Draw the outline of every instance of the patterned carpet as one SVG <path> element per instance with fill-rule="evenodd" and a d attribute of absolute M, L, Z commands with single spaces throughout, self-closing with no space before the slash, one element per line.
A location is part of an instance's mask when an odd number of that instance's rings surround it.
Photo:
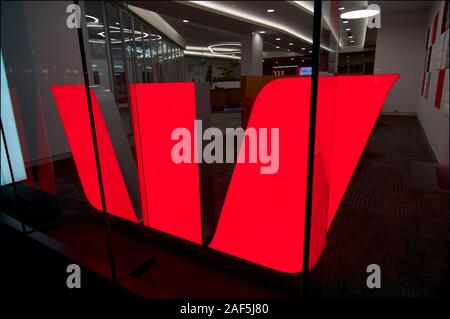
<path fill-rule="evenodd" d="M 441 297 L 449 294 L 448 258 L 449 246 L 449 224 L 448 193 L 414 189 L 409 186 L 410 165 L 413 161 L 433 162 L 433 158 L 420 125 L 415 117 L 397 116 L 380 116 L 327 236 L 327 243 L 321 258 L 312 273 L 312 294 L 320 297 Z M 232 172 L 233 165 L 228 164 L 214 167 L 214 188 L 216 215 L 220 212 Z M 381 267 L 382 289 L 368 289 L 366 285 L 366 267 L 370 264 L 377 264 Z M 212 119 L 213 125 L 222 128 L 239 126 L 240 119 L 237 115 L 214 113 Z"/>
<path fill-rule="evenodd" d="M 419 123 L 415 117 L 391 116 L 381 116 L 378 121 L 327 236 L 327 243 L 322 256 L 316 268 L 316 287 L 321 287 L 317 293 L 323 296 L 338 297 L 441 297 L 449 295 L 448 255 L 449 251 L 449 201 L 448 193 L 414 189 L 409 186 L 410 165 L 414 161 L 432 162 L 433 159 Z M 373 263 L 381 267 L 382 289 L 367 289 L 365 281 L 367 277 L 366 266 Z"/>

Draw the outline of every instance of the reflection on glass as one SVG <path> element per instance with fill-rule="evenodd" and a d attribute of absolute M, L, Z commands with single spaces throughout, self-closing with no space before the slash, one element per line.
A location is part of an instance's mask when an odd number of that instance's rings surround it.
<path fill-rule="evenodd" d="M 112 67 L 113 74 L 116 103 L 118 104 L 119 108 L 124 105 L 127 106 L 128 100 L 127 88 L 126 69 L 124 64 L 124 60 L 122 42 L 122 37 L 120 28 L 119 15 L 119 10 L 116 8 L 108 4 L 107 7 L 107 15 L 109 34 L 109 41 L 111 53 Z"/>
<path fill-rule="evenodd" d="M 144 55 L 144 69 L 145 67 L 144 76 L 144 82 L 152 82 L 152 43 L 156 41 L 153 34 L 152 35 L 151 30 L 149 26 L 145 25 L 143 26 L 144 34 L 148 34 L 148 36 L 143 39 Z"/>
<path fill-rule="evenodd" d="M 103 15 L 102 2 L 86 2 L 85 7 L 86 15 L 89 17 L 94 17 L 97 19 L 86 18 L 90 52 L 90 58 L 92 69 L 92 74 L 91 85 L 105 89 L 110 89 L 109 77 L 109 73 L 108 69 L 109 67 L 107 59 L 105 38 L 106 38 L 104 26 Z"/>
<path fill-rule="evenodd" d="M 133 35 L 134 43 L 132 46 L 135 53 L 134 55 L 136 66 L 136 83 L 143 83 L 144 69 L 144 59 L 143 42 L 143 38 L 150 35 L 143 34 L 142 29 L 142 24 L 135 19 L 133 19 L 134 30 Z"/>

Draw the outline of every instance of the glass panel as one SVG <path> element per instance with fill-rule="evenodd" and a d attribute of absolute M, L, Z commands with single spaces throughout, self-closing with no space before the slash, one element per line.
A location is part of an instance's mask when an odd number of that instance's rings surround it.
<path fill-rule="evenodd" d="M 87 22 L 87 28 L 89 41 L 90 55 L 90 64 L 92 67 L 92 72 L 91 79 L 94 86 L 95 87 L 107 90 L 111 89 L 110 82 L 110 75 L 109 68 L 110 66 L 107 59 L 106 46 L 105 38 L 106 38 L 103 19 L 103 3 L 99 2 L 86 2 L 86 14 L 88 15 Z M 96 17 L 96 20 L 92 20 L 89 16 Z"/>
<path fill-rule="evenodd" d="M 125 53 L 125 57 L 127 73 L 127 77 L 128 83 L 135 83 L 135 71 L 132 50 L 132 33 L 131 18 L 125 11 L 121 10 L 121 20 L 122 24 L 121 27 L 123 36 L 122 37 L 123 45 Z"/>
<path fill-rule="evenodd" d="M 1 3 L 2 100 L 1 105 L 2 137 L 7 145 L 2 145 L 2 181 L 6 184 L 3 155 L 8 152 L 13 165 L 16 201 L 11 197 L 3 198 L 5 188 L 7 196 L 12 184 L 1 185 L 0 213 L 23 222 L 29 235 L 63 254 L 69 253 L 74 258 L 79 258 L 75 263 L 82 263 L 87 260 L 91 261 L 92 269 L 111 277 L 105 235 L 104 220 L 97 191 L 99 182 L 95 164 L 92 134 L 84 83 L 84 70 L 79 48 L 84 45 L 87 51 L 86 60 L 93 90 L 110 91 L 109 71 L 106 56 L 102 2 L 91 3 L 83 9 L 83 43 L 79 41 L 78 33 L 66 25 L 66 15 L 67 2 L 44 3 L 28 1 Z M 25 167 L 25 175 L 14 171 L 14 167 Z M 88 156 L 91 161 L 89 167 L 82 163 Z M 77 174 L 77 167 L 82 169 L 84 174 Z"/>
<path fill-rule="evenodd" d="M 145 82 L 144 77 L 144 60 L 143 41 L 142 24 L 135 19 L 133 19 L 134 31 L 134 52 L 135 52 L 134 56 L 136 68 L 136 83 L 141 83 Z"/>
<path fill-rule="evenodd" d="M 111 5 L 106 4 L 109 33 L 109 43 L 111 51 L 111 57 L 114 76 L 114 87 L 116 102 L 119 108 L 128 106 L 128 93 L 127 84 L 126 67 L 124 61 L 124 50 L 122 44 L 122 38 L 119 15 L 119 10 Z"/>
<path fill-rule="evenodd" d="M 156 35 L 154 39 L 151 44 L 152 46 L 152 54 L 153 78 L 153 82 L 161 82 L 161 49 L 162 51 L 161 43 L 162 43 L 160 35 Z"/>
<path fill-rule="evenodd" d="M 144 25 L 144 48 L 145 56 L 144 54 L 145 66 L 145 76 L 146 82 L 152 82 L 152 42 L 156 41 L 152 38 L 151 28 L 147 25 Z"/>
<path fill-rule="evenodd" d="M 338 10 L 340 6 L 339 1 L 322 1 L 320 39 L 318 57 L 318 98 L 314 106 L 316 110 L 315 131 L 315 156 L 309 160 L 314 160 L 314 170 L 312 174 L 313 178 L 311 192 L 312 199 L 309 245 L 310 249 L 309 262 L 308 285 L 302 292 L 309 295 L 320 290 L 320 281 L 324 272 L 318 263 L 326 242 L 328 228 L 333 218 L 330 213 L 330 197 L 332 197 L 331 188 L 331 180 L 333 157 L 332 157 L 334 129 L 335 125 L 336 97 L 337 97 L 335 77 L 334 76 L 337 72 L 337 62 L 339 51 L 339 19 Z M 307 66 L 312 66 L 312 58 Z"/>
<path fill-rule="evenodd" d="M 163 38 L 163 46 L 162 50 L 163 62 L 162 61 L 163 67 L 163 81 L 165 82 L 169 82 L 171 77 L 169 65 L 169 45 L 166 38 Z"/>

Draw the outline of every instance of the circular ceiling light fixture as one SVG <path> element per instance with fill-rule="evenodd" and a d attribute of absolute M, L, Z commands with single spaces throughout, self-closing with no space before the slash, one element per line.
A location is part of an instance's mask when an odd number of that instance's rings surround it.
<path fill-rule="evenodd" d="M 350 22 L 347 20 L 345 20 L 341 23 L 346 24 Z"/>
<path fill-rule="evenodd" d="M 266 10 L 268 13 L 272 13 L 276 11 L 273 9 L 268 9 Z"/>
<path fill-rule="evenodd" d="M 280 47 L 281 46 L 276 46 L 276 49 L 279 49 Z"/>
<path fill-rule="evenodd" d="M 267 32 L 263 30 L 261 31 L 260 31 L 257 33 L 264 34 Z"/>
<path fill-rule="evenodd" d="M 85 15 L 85 17 L 90 19 L 93 21 L 87 21 L 87 23 L 90 23 L 95 24 L 99 22 L 99 19 L 94 16 L 90 15 Z"/>
<path fill-rule="evenodd" d="M 183 19 L 182 22 L 184 23 L 188 23 L 190 21 L 186 19 Z"/>
<path fill-rule="evenodd" d="M 282 39 L 279 37 L 278 37 L 274 40 L 279 41 Z"/>
<path fill-rule="evenodd" d="M 340 15 L 341 20 L 342 19 L 354 19 L 369 18 L 378 15 L 380 12 L 380 10 L 372 8 L 353 8 L 347 10 Z"/>
<path fill-rule="evenodd" d="M 240 54 L 241 52 L 241 48 L 240 50 L 241 43 L 228 42 L 226 43 L 219 43 L 213 44 L 208 46 L 209 51 L 213 54 L 227 55 Z"/>
<path fill-rule="evenodd" d="M 289 42 L 289 46 L 293 46 L 295 44 L 291 42 L 290 44 Z"/>

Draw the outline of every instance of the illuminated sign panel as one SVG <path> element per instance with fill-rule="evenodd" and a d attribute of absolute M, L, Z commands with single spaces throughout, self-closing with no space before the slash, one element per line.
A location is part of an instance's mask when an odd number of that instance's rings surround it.
<path fill-rule="evenodd" d="M 310 78 L 280 78 L 266 85 L 255 100 L 248 128 L 279 128 L 279 170 L 274 174 L 261 174 L 260 168 L 265 165 L 259 160 L 255 163 L 236 163 L 218 225 L 210 246 L 214 249 L 281 272 L 294 273 L 301 272 L 302 264 L 308 141 Z M 175 164 L 171 158 L 172 141 L 169 134 L 177 127 L 185 127 L 195 133 L 195 83 L 134 84 L 130 88 L 132 104 L 144 224 L 150 227 L 201 245 L 201 216 L 198 166 L 196 162 Z M 320 77 L 317 111 L 317 130 L 313 195 L 310 268 L 315 265 L 325 244 L 326 232 L 332 221 L 388 93 L 399 75 L 377 75 L 373 76 L 340 76 Z M 70 143 L 79 175 L 86 195 L 95 208 L 99 208 L 99 196 L 86 102 L 83 86 L 54 86 L 52 90 Z M 102 168 L 108 212 L 127 219 L 137 221 L 105 126 L 94 94 L 93 105 Z M 193 133 L 192 142 L 195 146 L 196 137 Z"/>
<path fill-rule="evenodd" d="M 0 184 L 1 186 L 9 184 L 13 182 L 18 182 L 27 178 L 22 152 L 19 140 L 9 88 L 2 54 L 0 51 L 1 59 L 1 119 L 4 133 L 0 132 L 0 168 Z M 10 170 L 7 156 L 6 155 L 6 148 L 8 151 L 12 172 Z"/>

